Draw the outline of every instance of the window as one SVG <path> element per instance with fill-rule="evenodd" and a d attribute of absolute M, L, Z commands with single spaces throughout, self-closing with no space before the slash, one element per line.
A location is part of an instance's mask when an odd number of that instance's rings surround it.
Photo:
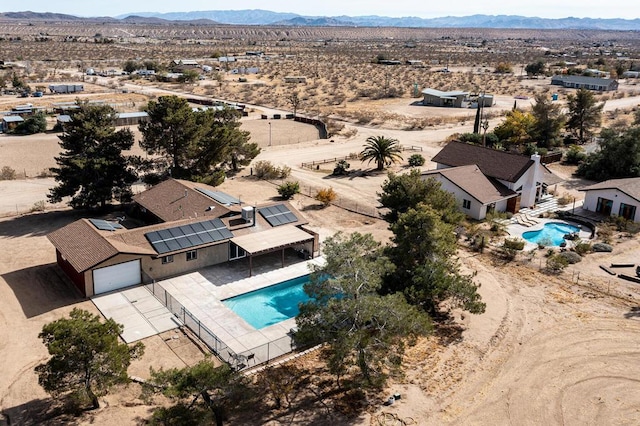
<path fill-rule="evenodd" d="M 619 212 L 619 216 L 632 221 L 635 219 L 636 207 L 637 206 L 630 205 L 623 203 L 620 204 Z"/>
<path fill-rule="evenodd" d="M 196 260 L 197 258 L 197 250 L 192 250 L 187 252 L 186 253 L 186 260 L 189 261 Z"/>
<path fill-rule="evenodd" d="M 230 255 L 228 259 L 233 260 L 241 258 L 246 257 L 246 254 L 245 250 L 233 243 L 231 243 L 230 246 Z"/>
<path fill-rule="evenodd" d="M 173 255 L 169 255 L 161 257 L 161 261 L 163 265 L 164 264 L 172 263 L 174 259 L 173 260 Z"/>
<path fill-rule="evenodd" d="M 463 199 L 463 201 L 462 205 L 463 209 L 470 209 L 471 207 L 471 201 L 469 200 Z"/>

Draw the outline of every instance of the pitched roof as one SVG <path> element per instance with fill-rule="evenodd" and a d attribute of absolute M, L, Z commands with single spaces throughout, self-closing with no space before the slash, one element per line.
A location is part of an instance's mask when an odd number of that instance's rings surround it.
<path fill-rule="evenodd" d="M 494 179 L 486 177 L 476 165 L 469 165 L 428 171 L 423 173 L 424 176 L 439 174 L 467 193 L 472 197 L 484 205 L 496 202 L 516 195 L 518 194 Z"/>
<path fill-rule="evenodd" d="M 640 201 L 640 177 L 635 178 L 631 178 L 615 179 L 608 180 L 580 189 L 580 191 L 599 190 L 614 189 L 618 190 L 635 199 Z"/>
<path fill-rule="evenodd" d="M 436 155 L 431 161 L 451 167 L 455 167 L 476 164 L 482 172 L 486 176 L 509 182 L 516 182 L 535 162 L 527 156 L 496 150 L 490 148 L 456 141 L 451 141 Z"/>
<path fill-rule="evenodd" d="M 86 219 L 81 219 L 47 235 L 47 237 L 56 248 L 74 268 L 77 272 L 82 272 L 120 253 L 147 254 L 148 250 L 143 249 L 120 243 L 113 244 L 106 236 L 112 234 L 110 231 L 100 231 Z"/>
<path fill-rule="evenodd" d="M 221 217 L 227 214 L 232 210 L 195 189 L 202 188 L 215 191 L 213 187 L 203 184 L 174 179 L 168 179 L 141 193 L 134 195 L 133 200 L 164 222 L 193 218 L 207 218 Z"/>
<path fill-rule="evenodd" d="M 422 91 L 423 94 L 434 96 L 447 98 L 468 95 L 468 92 L 458 91 L 451 91 L 445 92 L 435 89 L 427 88 Z"/>

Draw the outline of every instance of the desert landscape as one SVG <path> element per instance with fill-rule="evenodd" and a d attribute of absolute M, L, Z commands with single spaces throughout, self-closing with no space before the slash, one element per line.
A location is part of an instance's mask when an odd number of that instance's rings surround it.
<path fill-rule="evenodd" d="M 528 110 L 536 93 L 559 93 L 562 104 L 570 90 L 550 86 L 548 77 L 525 79 L 524 64 L 553 55 L 549 63 L 576 61 L 587 66 L 602 57 L 613 66 L 618 57 L 599 53 L 611 49 L 638 60 L 638 34 L 630 32 L 586 31 L 375 29 L 341 28 L 252 28 L 231 26 L 95 25 L 36 21 L 32 26 L 0 21 L 1 46 L 5 64 L 13 64 L 2 75 L 20 74 L 31 86 L 79 82 L 86 88 L 77 98 L 112 103 L 120 112 L 135 111 L 162 94 L 218 99 L 247 105 L 241 126 L 262 149 L 256 160 L 291 167 L 290 179 L 300 182 L 301 192 L 292 201 L 323 239 L 339 231 L 369 233 L 386 243 L 392 234 L 378 215 L 378 194 L 388 174 L 357 158 L 367 137 L 381 135 L 397 139 L 405 149 L 403 162 L 387 169 L 398 174 L 408 170 L 407 157 L 416 152 L 427 158 L 422 171 L 436 167 L 430 160 L 452 136 L 472 131 L 475 109 L 423 107 L 413 92 L 414 86 L 494 94 L 496 103 L 485 116 L 493 129 L 515 105 Z M 614 236 L 612 253 L 593 253 L 556 276 L 545 273 L 543 251 L 506 263 L 496 261 L 490 249 L 480 254 L 461 243 L 458 254 L 464 271 L 474 274 L 487 309 L 481 316 L 455 311 L 450 321 L 408 349 L 402 377 L 396 377 L 362 409 L 344 410 L 345 401 L 329 397 L 294 404 L 290 410 L 239 415 L 232 424 L 396 425 L 489 424 L 537 425 L 542 424 L 639 424 L 640 286 L 606 274 L 598 265 L 636 263 L 640 249 L 640 238 L 621 233 Z M 59 133 L 49 132 L 28 136 L 0 135 L 0 166 L 15 169 L 17 179 L 0 181 L 0 301 L 0 354 L 4 368 L 0 380 L 0 424 L 142 424 L 163 401 L 142 401 L 137 383 L 106 395 L 101 408 L 75 417 L 49 417 L 56 412 L 55 402 L 39 385 L 33 367 L 47 359 L 46 349 L 37 336 L 44 325 L 67 314 L 76 306 L 99 314 L 92 302 L 81 297 L 56 266 L 55 250 L 45 235 L 83 216 L 62 203 L 48 204 L 45 196 L 55 183 L 48 169 L 55 166 Z M 193 58 L 221 69 L 192 84 L 164 83 L 129 76 L 86 76 L 85 69 L 122 69 L 125 60 L 167 62 L 177 58 Z M 131 376 L 149 378 L 149 368 L 191 366 L 205 357 L 200 345 L 185 329 L 145 339 L 146 354 L 128 369 Z M 620 80 L 619 90 L 596 95 L 605 102 L 603 126 L 630 119 L 640 103 L 640 88 L 634 79 Z M 251 164 L 218 187 L 252 205 L 276 198 L 278 182 L 256 180 Z M 0 110 L 8 110 L 26 102 L 45 108 L 77 99 L 75 94 L 22 99 L 12 95 L 0 95 Z M 550 168 L 564 180 L 555 192 L 582 199 L 581 187 L 590 184 L 571 175 L 575 168 L 553 163 Z M 321 140 L 316 126 L 276 118 L 272 115 L 291 113 L 293 92 L 301 98 L 297 113 L 325 121 L 331 136 Z M 318 189 L 332 187 L 339 196 L 333 205 L 320 209 L 314 195 Z M 379 65 L 372 61 L 379 55 L 398 60 L 420 59 L 425 67 Z M 349 157 L 351 174 L 333 177 L 334 158 Z M 311 371 L 320 364 L 315 352 L 291 362 Z M 220 64 L 214 59 L 220 56 L 244 56 L 239 64 Z M 230 71 L 238 66 L 260 68 L 260 72 L 241 76 Z M 284 83 L 284 76 L 305 75 L 307 83 Z M 499 62 L 511 64 L 511 73 L 494 73 Z M 397 392 L 403 397 L 387 407 L 382 402 Z M 317 168 L 304 168 L 301 163 L 328 160 Z M 246 51 L 265 51 L 259 59 L 243 55 Z M 130 154 L 144 155 L 137 143 Z M 95 38 L 115 40 L 111 43 L 95 43 Z M 49 130 L 56 120 L 49 116 Z"/>

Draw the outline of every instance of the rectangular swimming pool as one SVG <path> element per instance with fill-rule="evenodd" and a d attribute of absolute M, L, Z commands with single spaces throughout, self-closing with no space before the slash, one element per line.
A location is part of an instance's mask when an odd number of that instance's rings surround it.
<path fill-rule="evenodd" d="M 300 277 L 244 294 L 223 300 L 222 303 L 241 317 L 248 323 L 256 329 L 260 329 L 294 317 L 299 313 L 299 304 L 310 300 L 309 296 L 304 292 L 303 287 L 305 283 L 309 282 L 309 275 L 305 275 Z"/>

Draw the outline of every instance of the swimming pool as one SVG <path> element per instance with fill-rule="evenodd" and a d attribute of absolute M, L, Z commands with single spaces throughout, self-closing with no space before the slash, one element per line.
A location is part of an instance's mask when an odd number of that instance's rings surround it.
<path fill-rule="evenodd" d="M 560 246 L 564 239 L 563 237 L 567 234 L 579 232 L 580 228 L 566 223 L 558 222 L 551 222 L 545 224 L 541 230 L 523 232 L 522 236 L 525 240 L 535 244 L 542 243 L 548 243 L 544 245 L 556 246 Z"/>
<path fill-rule="evenodd" d="M 241 317 L 256 329 L 261 329 L 296 316 L 299 312 L 299 304 L 312 299 L 304 292 L 303 287 L 305 283 L 309 282 L 309 275 L 299 277 L 261 289 L 223 300 L 222 303 Z"/>

